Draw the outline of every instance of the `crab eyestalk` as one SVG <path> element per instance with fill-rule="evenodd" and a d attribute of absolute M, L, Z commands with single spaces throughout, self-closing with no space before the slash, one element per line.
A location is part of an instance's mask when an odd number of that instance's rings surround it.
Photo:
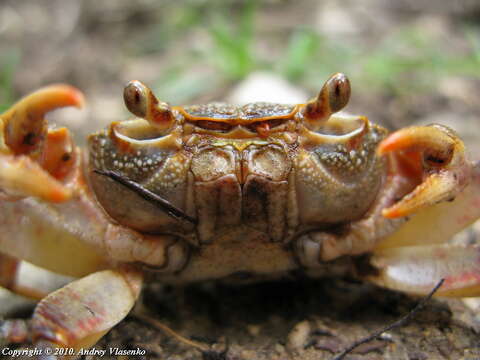
<path fill-rule="evenodd" d="M 329 118 L 332 114 L 338 112 L 346 106 L 349 100 L 351 92 L 351 88 L 349 80 L 343 73 L 336 73 L 328 79 L 322 88 L 317 98 L 310 100 L 305 106 L 304 112 L 303 114 L 305 123 L 310 130 L 318 130 Z"/>
<path fill-rule="evenodd" d="M 398 202 L 383 211 L 383 215 L 388 218 L 404 217 L 426 207 L 443 201 L 452 200 L 466 185 L 470 176 L 471 168 L 465 158 L 465 148 L 463 143 L 457 135 L 449 128 L 439 125 L 415 126 L 397 131 L 384 140 L 379 146 L 377 151 L 380 156 L 391 152 L 403 168 L 409 167 L 408 176 L 418 177 L 421 182 L 415 189 Z"/>
<path fill-rule="evenodd" d="M 159 102 L 151 90 L 146 85 L 139 81 L 135 80 L 130 82 L 125 86 L 124 93 L 124 99 L 126 106 L 131 113 L 138 117 L 145 119 L 153 126 L 161 131 L 168 130 L 172 125 L 174 121 L 174 117 L 170 106 L 164 102 Z"/>

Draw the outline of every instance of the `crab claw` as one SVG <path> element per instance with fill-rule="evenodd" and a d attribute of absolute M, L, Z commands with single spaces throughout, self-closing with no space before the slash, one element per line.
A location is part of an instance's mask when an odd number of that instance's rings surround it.
<path fill-rule="evenodd" d="M 440 125 L 432 125 L 428 126 L 414 126 L 397 131 L 382 141 L 377 150 L 378 155 L 392 154 L 408 177 L 418 179 L 421 183 L 394 205 L 383 210 L 383 215 L 388 218 L 395 218 L 407 216 L 425 207 L 447 200 L 453 200 L 457 194 L 466 186 L 470 173 L 470 167 L 465 158 L 465 148 L 463 143 L 451 129 Z"/>
<path fill-rule="evenodd" d="M 59 84 L 49 86 L 39 90 L 23 98 L 0 116 L 0 190 L 8 196 L 35 196 L 51 202 L 60 202 L 70 199 L 71 191 L 63 182 L 75 162 L 75 149 L 69 133 L 65 128 L 49 130 L 44 115 L 48 112 L 60 107 L 71 106 L 81 107 L 84 102 L 83 94 L 72 86 Z"/>
<path fill-rule="evenodd" d="M 82 93 L 75 88 L 67 85 L 59 84 L 55 84 L 41 89 L 25 97 L 19 101 L 8 110 L 0 115 L 0 120 L 3 124 L 4 128 L 4 141 L 6 146 L 16 154 L 24 154 L 29 153 L 37 147 L 41 142 L 46 130 L 47 124 L 43 116 L 48 112 L 61 107 L 71 106 L 82 107 L 84 103 L 84 99 Z"/>
<path fill-rule="evenodd" d="M 414 127 L 405 129 L 395 133 L 381 143 L 378 150 L 380 154 L 390 153 L 394 161 L 393 173 L 409 183 L 414 178 L 413 184 L 420 184 L 401 200 L 383 212 L 389 218 L 414 214 L 397 230 L 377 243 L 369 258 L 372 271 L 366 276 L 369 280 L 379 285 L 393 289 L 416 294 L 426 295 L 443 278 L 443 284 L 434 296 L 452 296 L 457 297 L 480 296 L 480 247 L 476 245 L 462 245 L 449 241 L 453 236 L 480 218 L 480 162 L 472 163 L 465 159 L 464 145 L 451 130 L 442 126 L 434 125 L 426 127 Z"/>

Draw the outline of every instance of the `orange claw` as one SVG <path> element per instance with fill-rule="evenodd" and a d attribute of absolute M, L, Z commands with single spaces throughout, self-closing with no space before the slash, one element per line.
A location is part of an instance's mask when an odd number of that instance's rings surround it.
<path fill-rule="evenodd" d="M 56 84 L 41 89 L 23 98 L 0 116 L 0 190 L 10 196 L 35 196 L 47 201 L 56 202 L 62 202 L 67 200 L 72 196 L 71 191 L 62 181 L 66 181 L 67 176 L 75 166 L 75 148 L 67 129 L 49 130 L 44 116 L 48 112 L 61 107 L 71 106 L 82 107 L 84 103 L 84 98 L 81 92 L 72 86 L 61 84 Z"/>
<path fill-rule="evenodd" d="M 414 126 L 402 129 L 393 133 L 381 142 L 376 151 L 379 156 L 396 151 L 428 151 L 435 152 L 438 156 L 442 156 L 447 158 L 452 155 L 454 150 L 458 152 L 464 152 L 465 150 L 463 143 L 451 129 L 440 125 L 433 125 L 429 126 Z"/>
<path fill-rule="evenodd" d="M 56 203 L 68 200 L 71 196 L 71 190 L 53 177 L 47 172 L 36 162 L 26 156 L 19 156 L 17 157 L 8 155 L 6 156 L 0 156 L 0 188 L 7 192 L 7 194 L 15 196 L 34 196 L 50 202 Z"/>
<path fill-rule="evenodd" d="M 77 89 L 71 86 L 63 84 L 55 84 L 43 88 L 25 97 L 12 106 L 9 110 L 0 115 L 0 120 L 3 124 L 3 132 L 4 142 L 7 147 L 16 154 L 25 154 L 34 150 L 42 140 L 43 135 L 46 130 L 46 122 L 43 116 L 48 112 L 58 108 L 69 106 L 74 106 L 79 108 L 84 105 L 84 98 L 82 93 Z"/>
<path fill-rule="evenodd" d="M 403 163 L 408 159 L 416 159 L 421 162 L 418 167 L 419 174 L 404 174 L 409 177 L 418 176 L 422 179 L 420 184 L 412 191 L 392 206 L 383 210 L 383 215 L 388 218 L 395 218 L 407 216 L 426 206 L 432 205 L 439 202 L 453 199 L 457 193 L 463 189 L 469 176 L 470 167 L 465 158 L 465 148 L 463 143 L 453 131 L 446 127 L 438 125 L 430 126 L 415 126 L 399 130 L 382 141 L 377 150 L 378 155 L 392 154 L 398 162 Z M 410 164 L 402 164 L 403 168 L 416 169 Z"/>

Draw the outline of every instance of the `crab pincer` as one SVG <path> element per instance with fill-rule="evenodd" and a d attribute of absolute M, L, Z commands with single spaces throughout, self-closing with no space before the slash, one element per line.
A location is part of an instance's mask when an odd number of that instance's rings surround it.
<path fill-rule="evenodd" d="M 435 296 L 480 296 L 480 247 L 476 245 L 465 246 L 448 242 L 454 235 L 480 218 L 480 163 L 471 163 L 466 159 L 464 144 L 451 129 L 438 125 L 422 127 L 412 127 L 400 130 L 386 138 L 379 146 L 378 151 L 380 155 L 390 154 L 397 162 L 397 166 L 402 170 L 405 176 L 409 176 L 419 181 L 413 190 L 393 205 L 383 210 L 383 215 L 388 218 L 404 217 L 408 216 L 409 220 L 393 234 L 379 242 L 373 252 L 371 263 L 377 270 L 369 279 L 380 285 L 402 291 L 419 294 L 427 294 L 441 278 L 446 280 Z"/>
<path fill-rule="evenodd" d="M 60 202 L 68 200 L 71 195 L 71 191 L 65 184 L 68 180 L 68 175 L 75 161 L 74 145 L 67 128 L 49 129 L 44 117 L 46 113 L 58 108 L 68 106 L 81 107 L 84 102 L 82 93 L 75 88 L 67 85 L 58 84 L 43 88 L 22 99 L 5 112 L 0 115 L 0 189 L 9 197 L 35 196 L 50 202 Z"/>
<path fill-rule="evenodd" d="M 416 126 L 403 129 L 392 134 L 380 144 L 377 151 L 379 155 L 393 153 L 404 168 L 409 168 L 409 176 L 419 178 L 421 183 L 410 193 L 394 205 L 384 210 L 383 215 L 388 218 L 404 217 L 422 208 L 440 202 L 452 199 L 464 188 L 469 179 L 470 167 L 465 157 L 465 148 L 463 143 L 451 129 L 440 125 L 432 125 L 430 126 Z"/>

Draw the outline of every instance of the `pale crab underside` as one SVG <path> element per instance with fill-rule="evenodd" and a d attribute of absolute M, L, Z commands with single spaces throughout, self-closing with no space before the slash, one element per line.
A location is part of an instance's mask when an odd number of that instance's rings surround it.
<path fill-rule="evenodd" d="M 427 294 L 441 278 L 446 279 L 437 296 L 475 296 L 480 294 L 480 253 L 477 245 L 462 246 L 449 243 L 451 237 L 480 217 L 480 164 L 467 161 L 463 143 L 452 130 L 439 125 L 405 128 L 390 135 L 363 117 L 334 114 L 347 104 L 351 88 L 344 74 L 336 74 L 329 79 L 317 97 L 305 104 L 287 105 L 256 103 L 239 107 L 223 104 L 183 107 L 175 107 L 159 102 L 146 86 L 136 81 L 128 84 L 124 94 L 126 105 L 137 119 L 112 123 L 107 129 L 90 136 L 88 154 L 75 147 L 67 129 L 49 129 L 43 115 L 57 107 L 83 105 L 81 92 L 66 85 L 52 85 L 29 95 L 0 116 L 0 286 L 31 297 L 44 297 L 37 307 L 27 330 L 23 322 L 6 321 L 0 329 L 9 340 L 23 340 L 28 335 L 39 347 L 89 347 L 129 312 L 140 292 L 143 274 L 163 282 L 185 282 L 249 274 L 257 277 L 288 276 L 289 271 L 301 269 L 312 276 L 343 272 L 390 288 L 416 294 Z M 50 294 L 26 286 L 16 277 L 19 261 L 27 261 L 54 272 L 81 278 Z"/>

